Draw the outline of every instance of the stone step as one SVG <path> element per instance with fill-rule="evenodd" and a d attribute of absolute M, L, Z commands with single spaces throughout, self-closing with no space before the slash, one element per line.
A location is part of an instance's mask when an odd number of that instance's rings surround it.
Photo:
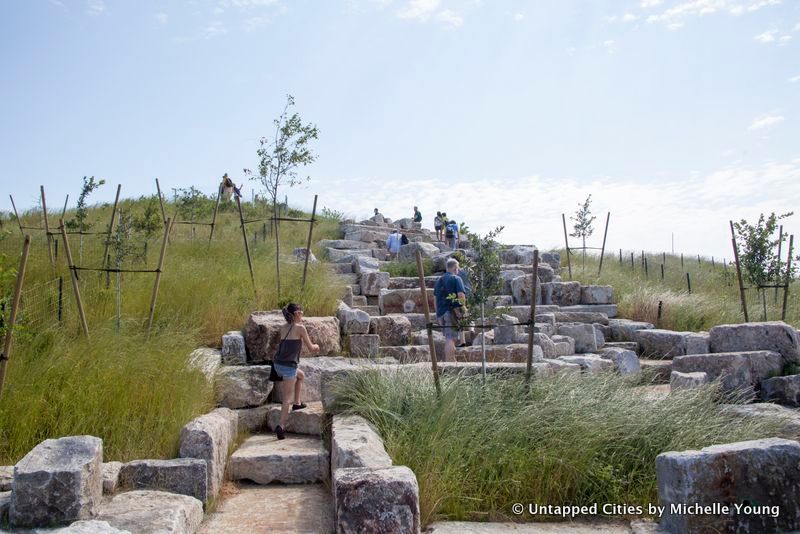
<path fill-rule="evenodd" d="M 326 478 L 329 471 L 329 455 L 320 438 L 291 434 L 287 434 L 285 440 L 278 440 L 275 434 L 263 434 L 249 437 L 231 457 L 232 479 L 237 480 L 250 480 L 258 484 L 268 484 L 274 482 L 297 484 L 320 482 Z"/>
<path fill-rule="evenodd" d="M 379 308 L 378 306 L 368 305 L 356 305 L 352 306 L 352 308 L 361 310 L 367 313 L 368 315 L 378 317 L 376 316 L 380 316 Z"/>
<path fill-rule="evenodd" d="M 606 314 L 610 318 L 616 318 L 618 312 L 616 304 L 595 304 L 591 305 L 582 305 L 560 306 L 560 312 L 597 312 Z"/>
<path fill-rule="evenodd" d="M 231 484 L 224 488 L 223 492 L 225 496 L 215 512 L 207 517 L 199 531 L 200 534 L 232 534 L 266 532 L 332 534 L 335 530 L 331 492 L 322 484 L 263 486 L 247 483 Z"/>
<path fill-rule="evenodd" d="M 307 402 L 307 408 L 301 410 L 289 411 L 288 422 L 285 429 L 289 433 L 320 436 L 322 433 L 322 428 L 324 417 L 324 410 L 321 401 Z M 281 404 L 270 405 L 267 414 L 267 420 L 268 428 L 274 431 L 275 427 L 279 424 L 281 411 Z"/>

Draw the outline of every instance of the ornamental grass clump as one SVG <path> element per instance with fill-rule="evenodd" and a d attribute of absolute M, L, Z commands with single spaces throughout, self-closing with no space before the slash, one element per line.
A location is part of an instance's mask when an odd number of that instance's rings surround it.
<path fill-rule="evenodd" d="M 512 515 L 512 503 L 537 503 L 543 505 L 589 505 L 596 503 L 643 505 L 657 502 L 655 457 L 664 451 L 698 449 L 709 445 L 779 435 L 779 429 L 772 423 L 758 419 L 733 420 L 718 406 L 719 394 L 715 386 L 675 391 L 663 400 L 656 400 L 633 381 L 609 373 L 596 375 L 567 374 L 533 380 L 528 391 L 521 377 L 490 375 L 484 388 L 479 377 L 442 378 L 442 397 L 437 399 L 430 375 L 417 369 L 400 371 L 358 373 L 335 383 L 336 409 L 363 416 L 375 425 L 396 465 L 409 465 L 419 481 L 421 511 L 424 524 L 437 520 L 541 520 L 546 518 Z"/>

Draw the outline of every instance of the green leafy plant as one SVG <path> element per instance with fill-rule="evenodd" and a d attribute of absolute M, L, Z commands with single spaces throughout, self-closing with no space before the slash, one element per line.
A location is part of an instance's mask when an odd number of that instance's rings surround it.
<path fill-rule="evenodd" d="M 94 176 L 88 178 L 84 175 L 82 188 L 78 199 L 76 212 L 74 218 L 66 221 L 65 225 L 68 229 L 83 232 L 87 231 L 91 227 L 86 221 L 88 213 L 86 200 L 89 195 L 105 183 L 105 180 L 102 179 L 96 182 Z"/>
<path fill-rule="evenodd" d="M 582 239 L 583 255 L 583 267 L 585 270 L 586 254 L 586 239 L 592 235 L 594 231 L 593 223 L 596 217 L 592 215 L 590 207 L 591 203 L 591 193 L 586 199 L 583 204 L 579 204 L 579 208 L 574 215 L 569 218 L 574 222 L 573 231 L 570 236 Z"/>
<path fill-rule="evenodd" d="M 465 322 L 470 322 L 480 320 L 483 312 L 483 320 L 500 314 L 504 309 L 493 307 L 487 311 L 485 305 L 490 296 L 499 294 L 504 282 L 500 275 L 502 264 L 499 254 L 500 245 L 497 241 L 497 236 L 503 231 L 504 227 L 500 226 L 483 236 L 469 232 L 465 234 L 469 240 L 472 252 L 469 256 L 458 253 L 454 254 L 460 265 L 467 273 L 471 281 L 471 287 L 467 297 L 467 305 L 469 309 L 469 314 Z"/>
<path fill-rule="evenodd" d="M 142 234 L 148 239 L 157 235 L 163 228 L 163 224 L 158 203 L 157 197 L 155 195 L 148 197 L 141 197 L 139 200 L 144 203 L 144 211 L 139 215 L 134 216 L 131 225 L 133 230 Z"/>
<path fill-rule="evenodd" d="M 778 245 L 785 241 L 788 236 L 786 232 L 773 238 L 778 226 L 778 221 L 793 215 L 793 212 L 777 215 L 773 212 L 767 217 L 762 213 L 755 224 L 751 224 L 743 219 L 738 222 L 734 222 L 734 228 L 737 234 L 736 238 L 739 249 L 739 259 L 743 276 L 749 284 L 761 286 L 773 283 L 782 283 L 786 272 L 785 265 L 777 254 Z M 793 278 L 796 273 L 794 265 L 789 277 Z"/>

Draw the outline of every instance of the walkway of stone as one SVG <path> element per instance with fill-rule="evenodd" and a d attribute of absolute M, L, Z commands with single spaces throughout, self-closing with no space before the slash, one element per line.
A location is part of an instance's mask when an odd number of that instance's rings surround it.
<path fill-rule="evenodd" d="M 612 523 L 579 521 L 568 523 L 489 523 L 467 522 L 439 522 L 431 524 L 425 534 L 628 534 L 632 532 L 628 522 L 616 522 Z"/>

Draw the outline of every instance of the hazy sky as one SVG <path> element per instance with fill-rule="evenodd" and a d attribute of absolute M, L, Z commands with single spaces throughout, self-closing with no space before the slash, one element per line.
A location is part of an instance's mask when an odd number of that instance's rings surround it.
<path fill-rule="evenodd" d="M 84 174 L 108 180 L 93 198 L 110 202 L 119 182 L 125 197 L 153 193 L 157 176 L 165 190 L 193 185 L 211 194 L 225 171 L 241 183 L 243 167 L 256 167 L 257 138 L 273 133 L 271 123 L 291 92 L 303 119 L 319 126 L 318 161 L 306 169 L 311 178 L 308 188 L 285 190 L 291 204 L 309 209 L 314 192 L 322 205 L 364 218 L 376 207 L 391 218 L 410 216 L 412 205 L 419 205 L 429 226 L 437 208 L 479 231 L 505 224 L 504 240 L 548 247 L 562 243 L 561 212 L 572 213 L 590 192 L 599 221 L 594 244 L 599 247 L 606 210 L 612 212 L 608 248 L 668 250 L 674 232 L 676 251 L 730 257 L 728 219 L 797 209 L 800 198 L 800 0 L 554 0 L 550 1 L 476 0 L 134 0 L 0 0 L 0 158 L 3 168 L 0 210 L 10 210 L 9 192 L 21 208 L 35 207 L 39 184 L 46 187 L 49 207 L 59 210 L 67 193 L 75 203 Z M 800 237 L 800 212 L 787 225 Z M 247 182 L 244 193 L 249 199 L 255 183 Z"/>

